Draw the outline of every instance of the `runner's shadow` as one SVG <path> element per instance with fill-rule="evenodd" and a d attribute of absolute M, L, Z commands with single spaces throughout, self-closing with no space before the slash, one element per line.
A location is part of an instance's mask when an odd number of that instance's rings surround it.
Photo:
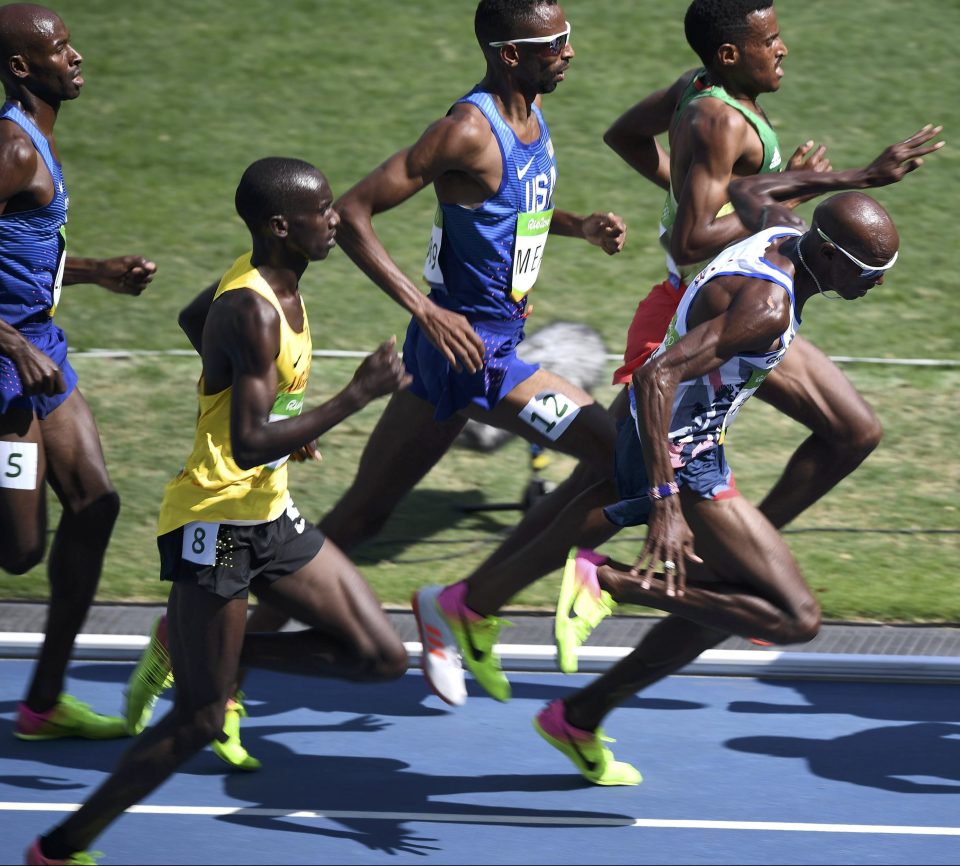
<path fill-rule="evenodd" d="M 780 704 L 746 701 L 731 702 L 728 708 L 730 712 L 760 714 L 841 714 L 886 721 L 931 722 L 960 722 L 960 697 L 955 686 L 935 684 L 883 684 L 804 681 L 787 681 L 766 680 L 763 685 L 790 688 L 805 700 L 805 704 L 789 703 Z M 899 691 L 895 700 L 890 699 L 891 689 Z"/>
<path fill-rule="evenodd" d="M 475 489 L 452 491 L 415 488 L 404 500 L 389 520 L 380 536 L 354 549 L 350 557 L 362 568 L 366 564 L 374 564 L 387 560 L 412 563 L 448 560 L 452 551 L 462 554 L 464 549 L 492 550 L 500 540 L 499 535 L 509 530 L 510 526 L 482 511 L 464 512 L 464 508 L 480 508 L 487 503 L 482 491 Z M 424 549 L 431 538 L 455 527 L 459 528 L 468 539 L 459 545 L 446 544 L 434 551 Z M 416 559 L 398 559 L 410 547 L 419 548 Z M 522 512 L 516 511 L 516 523 L 522 516 Z"/>
<path fill-rule="evenodd" d="M 739 738 L 727 741 L 726 746 L 737 751 L 787 758 L 801 758 L 806 760 L 811 772 L 823 778 L 900 793 L 943 794 L 960 795 L 960 725 L 936 723 L 919 723 L 908 725 L 877 728 L 829 740 L 768 736 Z"/>
<path fill-rule="evenodd" d="M 340 825 L 343 830 L 303 823 L 293 823 L 289 817 L 238 813 L 218 819 L 255 828 L 350 839 L 367 848 L 389 854 L 414 853 L 423 855 L 438 850 L 435 838 L 416 836 L 406 825 L 421 815 L 437 815 L 441 823 L 456 823 L 457 815 L 469 816 L 469 824 L 509 824 L 513 826 L 542 826 L 543 820 L 571 820 L 587 826 L 630 826 L 634 818 L 611 813 L 502 807 L 446 802 L 442 798 L 474 793 L 485 794 L 506 792 L 535 793 L 578 790 L 593 787 L 578 775 L 545 776 L 528 774 L 473 776 L 438 776 L 409 771 L 410 765 L 399 760 L 297 753 L 272 737 L 286 733 L 288 728 L 251 727 L 245 741 L 253 753 L 269 767 L 295 767 L 298 783 L 292 786 L 286 773 L 269 776 L 231 775 L 225 779 L 225 792 L 231 799 L 253 803 L 252 809 L 266 809 L 292 813 L 306 809 L 328 815 L 323 821 Z M 362 817 L 382 813 L 383 817 Z"/>

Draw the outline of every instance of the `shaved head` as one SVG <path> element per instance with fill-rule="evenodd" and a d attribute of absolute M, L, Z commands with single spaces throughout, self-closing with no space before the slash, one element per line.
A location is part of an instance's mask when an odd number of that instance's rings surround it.
<path fill-rule="evenodd" d="M 899 248 L 900 242 L 898 232 L 888 212 L 874 198 L 859 192 L 846 192 L 834 196 L 820 204 L 814 212 L 813 225 L 818 227 L 840 246 L 868 264 L 883 265 L 890 261 Z"/>
<path fill-rule="evenodd" d="M 5 67 L 11 56 L 25 53 L 52 35 L 57 25 L 62 23 L 60 17 L 53 11 L 41 5 L 17 3 L 0 6 L 0 57 Z"/>

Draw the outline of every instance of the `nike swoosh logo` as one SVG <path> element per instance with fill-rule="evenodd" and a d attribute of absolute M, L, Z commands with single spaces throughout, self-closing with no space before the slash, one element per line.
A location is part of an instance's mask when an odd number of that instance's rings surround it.
<path fill-rule="evenodd" d="M 517 174 L 518 180 L 523 180 L 523 179 L 530 168 L 535 158 L 531 158 L 525 166 L 521 169 L 517 169 Z"/>
<path fill-rule="evenodd" d="M 473 660 L 477 662 L 482 662 L 485 658 L 487 654 L 476 647 L 473 643 L 468 621 L 461 613 L 460 616 L 461 625 L 467 640 L 468 649 Z"/>
<path fill-rule="evenodd" d="M 595 773 L 598 767 L 598 763 L 587 759 L 577 745 L 575 740 L 568 736 L 568 741 L 586 768 L 588 772 Z"/>

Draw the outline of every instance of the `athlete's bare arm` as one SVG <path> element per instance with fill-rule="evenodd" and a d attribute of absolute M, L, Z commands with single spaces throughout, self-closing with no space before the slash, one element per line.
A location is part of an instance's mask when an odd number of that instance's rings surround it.
<path fill-rule="evenodd" d="M 144 291 L 155 275 L 157 267 L 154 262 L 140 255 L 128 255 L 104 259 L 95 259 L 67 257 L 64 270 L 63 285 L 88 284 L 95 284 L 117 294 L 138 296 Z"/>
<path fill-rule="evenodd" d="M 202 354 L 202 338 L 204 326 L 219 283 L 215 282 L 202 291 L 185 307 L 181 311 L 178 316 L 178 324 L 197 353 Z"/>
<path fill-rule="evenodd" d="M 667 133 L 681 96 L 697 71 L 691 70 L 682 75 L 673 85 L 653 92 L 630 108 L 615 121 L 604 135 L 604 142 L 630 166 L 644 177 L 666 191 L 670 183 L 670 157 L 656 137 Z"/>
<path fill-rule="evenodd" d="M 669 349 L 634 372 L 633 381 L 637 403 L 637 426 L 651 487 L 667 484 L 675 480 L 668 443 L 670 415 L 676 390 L 680 382 L 699 377 L 718 368 L 734 355 L 743 353 L 758 354 L 768 351 L 789 325 L 791 302 L 786 290 L 767 281 L 737 277 L 717 277 L 703 289 L 690 311 L 691 329 Z M 651 580 L 655 564 L 672 560 L 676 565 L 676 586 L 673 571 L 667 570 L 668 594 L 683 593 L 686 577 L 686 560 L 700 561 L 694 552 L 693 536 L 683 516 L 678 494 L 653 502 L 646 542 L 634 570 Z"/>
<path fill-rule="evenodd" d="M 272 305 L 252 291 L 236 290 L 225 294 L 212 305 L 204 333 L 202 357 L 205 393 L 215 394 L 232 385 L 230 436 L 235 459 L 240 468 L 253 468 L 287 456 L 313 441 L 344 419 L 361 409 L 374 399 L 407 386 L 411 380 L 394 348 L 395 338 L 384 343 L 361 363 L 349 384 L 330 400 L 296 417 L 270 423 L 269 417 L 276 398 L 277 378 L 275 362 L 280 349 L 280 315 Z"/>
<path fill-rule="evenodd" d="M 928 143 L 942 131 L 942 127 L 928 124 L 909 137 L 888 147 L 865 168 L 851 170 L 823 172 L 812 170 L 765 174 L 734 180 L 729 187 L 729 197 L 743 223 L 756 232 L 769 225 L 807 226 L 804 221 L 781 203 L 798 197 L 811 198 L 827 193 L 847 189 L 865 189 L 885 186 L 898 182 L 923 164 L 923 157 L 940 149 L 946 142 Z"/>
<path fill-rule="evenodd" d="M 471 373 L 480 369 L 483 359 L 483 343 L 464 316 L 443 309 L 428 299 L 420 289 L 395 263 L 375 233 L 372 222 L 374 216 L 396 207 L 434 182 L 440 201 L 467 205 L 478 204 L 495 193 L 500 184 L 502 172 L 498 146 L 487 123 L 474 111 L 465 106 L 456 106 L 449 115 L 433 123 L 413 146 L 395 154 L 341 197 L 334 205 L 341 218 L 337 242 L 367 276 L 392 298 L 414 316 L 430 340 L 458 370 L 461 363 Z"/>

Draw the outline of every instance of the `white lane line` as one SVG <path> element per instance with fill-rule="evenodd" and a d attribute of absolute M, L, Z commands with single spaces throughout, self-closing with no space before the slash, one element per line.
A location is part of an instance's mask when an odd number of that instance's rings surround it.
<path fill-rule="evenodd" d="M 960 836 L 960 827 L 771 822 L 690 820 L 617 817 L 592 817 L 441 813 L 290 810 L 248 807 L 162 806 L 137 805 L 126 811 L 132 814 L 171 815 L 213 817 L 238 816 L 310 819 L 384 820 L 410 822 L 459 823 L 552 826 L 596 826 L 707 830 L 762 831 L 937 836 Z M 0 802 L 0 812 L 75 812 L 80 804 Z"/>

